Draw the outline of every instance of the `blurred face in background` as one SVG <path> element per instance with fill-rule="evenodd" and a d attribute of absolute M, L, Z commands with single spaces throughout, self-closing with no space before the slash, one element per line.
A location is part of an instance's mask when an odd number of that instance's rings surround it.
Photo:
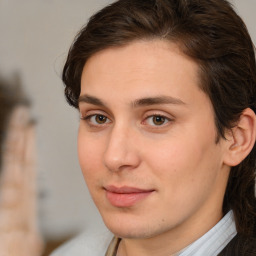
<path fill-rule="evenodd" d="M 80 165 L 85 179 L 93 199 L 107 227 L 118 236 L 123 238 L 136 239 L 159 237 L 164 234 L 174 235 L 178 238 L 179 234 L 184 234 L 184 230 L 193 230 L 199 234 L 201 225 L 212 227 L 222 216 L 222 202 L 230 168 L 224 164 L 226 146 L 224 139 L 216 144 L 216 132 L 213 109 L 209 98 L 199 87 L 200 82 L 198 65 L 192 60 L 180 52 L 178 46 L 169 42 L 157 40 L 133 42 L 125 46 L 105 49 L 92 56 L 85 64 L 82 75 L 79 107 L 81 118 L 78 139 L 78 149 Z"/>

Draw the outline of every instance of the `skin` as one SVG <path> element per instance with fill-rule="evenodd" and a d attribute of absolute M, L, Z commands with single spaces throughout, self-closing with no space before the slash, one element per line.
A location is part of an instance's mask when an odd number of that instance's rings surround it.
<path fill-rule="evenodd" d="M 141 256 L 146 255 L 173 255 L 197 239 L 213 227 L 222 217 L 222 204 L 230 168 L 225 162 L 225 157 L 228 150 L 228 140 L 221 140 L 216 144 L 216 131 L 212 106 L 208 96 L 199 88 L 198 65 L 192 60 L 181 53 L 176 45 L 166 41 L 155 40 L 151 41 L 136 41 L 122 47 L 105 49 L 92 56 L 85 64 L 81 80 L 81 92 L 79 106 L 81 117 L 78 139 L 78 151 L 81 168 L 92 197 L 101 214 L 106 226 L 116 235 L 122 238 L 117 255 Z M 111 204 L 106 195 L 106 187 L 110 185 L 121 187 L 126 186 L 149 190 L 149 195 L 128 207 L 119 207 Z M 148 98 L 158 98 L 158 102 L 148 100 Z"/>

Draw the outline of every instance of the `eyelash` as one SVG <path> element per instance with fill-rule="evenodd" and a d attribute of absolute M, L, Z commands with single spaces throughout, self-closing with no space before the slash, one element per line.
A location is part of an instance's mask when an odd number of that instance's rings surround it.
<path fill-rule="evenodd" d="M 96 127 L 100 127 L 104 126 L 112 121 L 105 115 L 103 114 L 90 114 L 92 115 L 82 116 L 80 118 L 81 120 L 85 120 L 90 126 Z M 156 124 L 149 124 L 149 126 L 156 128 L 160 128 L 165 126 L 169 124 L 168 123 L 172 121 L 172 119 L 165 116 L 166 115 L 159 114 L 155 113 L 157 114 L 151 114 L 145 117 L 145 118 L 142 122 L 143 126 L 150 118 L 161 118 L 163 122 L 163 123 L 158 125 Z M 106 118 L 107 121 L 103 123 L 99 123 L 96 121 L 92 122 L 91 118 L 98 118 L 96 117 L 101 117 Z M 153 119 L 152 122 L 154 122 Z"/>
<path fill-rule="evenodd" d="M 156 118 L 164 119 L 163 123 L 158 125 L 156 124 L 154 124 L 156 125 L 152 124 L 150 126 L 158 128 L 156 127 L 162 127 L 168 124 L 168 122 L 172 121 L 172 120 L 164 115 L 160 114 L 150 114 L 152 115 L 148 115 L 144 120 L 142 123 L 146 122 L 146 120 L 150 120 L 148 119 L 153 118 L 151 119 Z M 153 119 L 152 122 L 154 122 Z"/>
<path fill-rule="evenodd" d="M 110 120 L 106 115 L 100 114 L 90 114 L 92 115 L 82 116 L 80 118 L 81 120 L 85 120 L 89 125 L 97 127 L 95 126 L 102 126 L 110 122 Z M 94 124 L 91 120 L 94 116 L 94 118 L 101 117 L 106 118 L 108 121 L 109 119 L 109 121 L 106 122 L 101 124 L 98 123 L 97 125 L 96 121 Z"/>

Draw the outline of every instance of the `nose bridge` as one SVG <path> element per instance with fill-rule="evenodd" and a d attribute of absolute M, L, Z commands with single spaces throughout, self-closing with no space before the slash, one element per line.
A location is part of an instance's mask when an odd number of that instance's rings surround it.
<path fill-rule="evenodd" d="M 124 124 L 117 124 L 113 126 L 113 127 L 109 135 L 108 143 L 107 143 L 104 156 L 104 161 L 105 165 L 109 170 L 113 171 L 117 171 L 127 167 L 131 168 L 136 167 L 139 161 L 134 142 L 135 136 L 134 132 L 131 128 Z"/>

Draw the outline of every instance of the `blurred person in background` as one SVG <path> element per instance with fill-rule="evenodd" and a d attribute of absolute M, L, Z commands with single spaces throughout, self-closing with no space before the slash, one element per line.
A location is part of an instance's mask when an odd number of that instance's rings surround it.
<path fill-rule="evenodd" d="M 245 25 L 227 0 L 119 0 L 96 13 L 79 33 L 71 47 L 63 71 L 63 79 L 68 102 L 79 110 L 81 119 L 78 137 L 78 152 L 81 169 L 92 197 L 108 229 L 115 235 L 108 248 L 103 240 L 88 233 L 88 240 L 77 239 L 55 252 L 53 256 L 67 256 L 94 255 L 121 256 L 218 255 L 256 255 L 256 201 L 255 197 L 256 135 L 256 71 L 254 47 Z"/>
<path fill-rule="evenodd" d="M 0 187 L 0 254 L 4 256 L 40 256 L 42 253 L 43 245 L 42 240 L 37 227 L 36 200 L 37 195 L 36 184 L 36 159 L 35 136 L 35 123 L 31 120 L 28 103 L 20 93 L 19 86 L 14 86 L 10 83 L 5 83 L 7 82 L 1 79 L 0 86 L 0 128 L 1 150 Z"/>

